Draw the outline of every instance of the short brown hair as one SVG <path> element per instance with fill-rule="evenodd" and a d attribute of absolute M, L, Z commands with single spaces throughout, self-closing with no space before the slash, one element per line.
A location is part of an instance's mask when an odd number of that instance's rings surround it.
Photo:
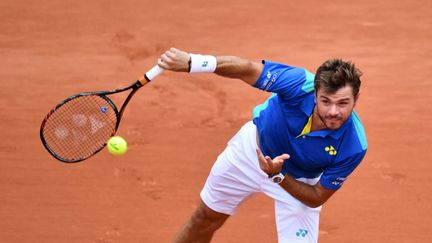
<path fill-rule="evenodd" d="M 355 67 L 354 63 L 350 62 L 351 61 L 346 62 L 341 59 L 330 59 L 326 61 L 317 69 L 314 82 L 315 93 L 322 87 L 329 93 L 333 93 L 349 84 L 352 88 L 354 97 L 357 97 L 360 89 L 361 83 L 360 77 L 362 73 L 359 69 Z"/>

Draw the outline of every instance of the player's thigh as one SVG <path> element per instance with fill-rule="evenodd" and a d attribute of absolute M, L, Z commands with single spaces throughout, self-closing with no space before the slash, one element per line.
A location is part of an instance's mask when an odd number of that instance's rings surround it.
<path fill-rule="evenodd" d="M 235 213 L 239 205 L 254 194 L 260 191 L 260 187 L 257 181 L 254 177 L 257 172 L 246 172 L 244 166 L 240 166 L 237 160 L 234 164 L 233 159 L 240 160 L 233 155 L 229 145 L 222 154 L 220 154 L 213 167 L 201 192 L 201 199 L 208 207 L 217 212 L 232 215 Z"/>
<path fill-rule="evenodd" d="M 275 199 L 275 213 L 276 221 L 279 243 L 315 243 L 318 241 L 319 223 L 319 218 L 321 207 L 315 208 L 311 208 L 307 206 L 296 200 L 290 203 L 285 201 L 283 202 Z"/>

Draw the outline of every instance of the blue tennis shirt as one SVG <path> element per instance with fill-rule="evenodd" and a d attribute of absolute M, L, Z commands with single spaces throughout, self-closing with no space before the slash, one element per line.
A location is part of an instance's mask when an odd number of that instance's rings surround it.
<path fill-rule="evenodd" d="M 290 154 L 290 158 L 284 162 L 282 172 L 297 178 L 315 178 L 321 175 L 320 182 L 323 187 L 333 190 L 339 189 L 347 178 L 359 164 L 365 156 L 367 149 L 367 142 L 363 126 L 357 114 L 353 112 L 345 123 L 337 130 L 326 129 L 317 131 L 313 131 L 307 134 L 301 135 L 304 128 L 313 112 L 315 106 L 314 93 L 314 75 L 303 68 L 294 67 L 268 61 L 263 61 L 264 67 L 262 74 L 254 85 L 254 87 L 273 93 L 264 103 L 255 107 L 253 121 L 257 128 L 261 150 L 264 154 L 273 158 L 284 153 Z"/>

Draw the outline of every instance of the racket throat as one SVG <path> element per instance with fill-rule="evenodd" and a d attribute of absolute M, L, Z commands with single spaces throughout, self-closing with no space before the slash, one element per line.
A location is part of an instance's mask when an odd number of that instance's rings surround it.
<path fill-rule="evenodd" d="M 122 116 L 125 109 L 125 108 L 133 96 L 136 92 L 137 91 L 144 85 L 138 80 L 133 84 L 132 85 L 132 90 L 125 100 L 121 108 L 120 107 L 119 116 L 119 120 L 120 120 Z"/>

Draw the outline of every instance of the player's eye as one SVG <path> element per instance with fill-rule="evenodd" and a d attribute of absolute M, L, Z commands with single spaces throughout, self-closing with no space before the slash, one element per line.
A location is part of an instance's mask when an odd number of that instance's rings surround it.
<path fill-rule="evenodd" d="M 330 102 L 329 100 L 321 100 L 322 103 L 327 105 L 331 103 Z"/>
<path fill-rule="evenodd" d="M 350 104 L 349 103 L 348 101 L 342 101 L 338 103 L 338 105 L 344 107 Z"/>

